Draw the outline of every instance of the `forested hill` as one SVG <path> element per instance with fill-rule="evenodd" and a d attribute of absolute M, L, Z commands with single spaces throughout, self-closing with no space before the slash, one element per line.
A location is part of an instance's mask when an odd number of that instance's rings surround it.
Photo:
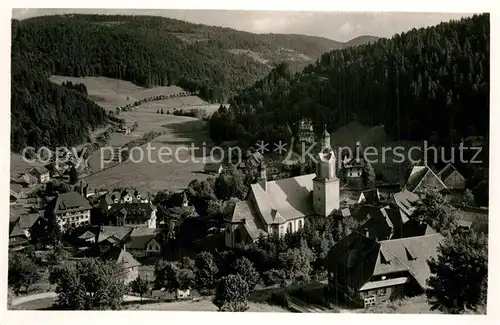
<path fill-rule="evenodd" d="M 37 64 L 42 64 L 44 70 L 49 71 L 53 74 L 73 76 L 104 76 L 131 81 L 141 86 L 164 85 L 177 85 L 191 91 L 200 91 L 200 96 L 205 99 L 217 101 L 226 98 L 240 88 L 248 86 L 264 76 L 280 62 L 290 62 L 292 67 L 300 68 L 312 62 L 325 52 L 343 47 L 344 43 L 338 42 L 324 38 L 300 35 L 270 34 L 254 34 L 231 29 L 190 23 L 169 18 L 148 16 L 65 15 L 39 17 L 13 22 L 13 41 L 19 43 L 18 51 L 33 51 Z"/>
<path fill-rule="evenodd" d="M 212 117 L 210 128 L 212 138 L 217 141 L 236 140 L 252 143 L 257 140 L 290 139 L 287 125 L 294 126 L 301 118 L 311 118 L 320 132 L 326 122 L 330 131 L 353 120 L 357 120 L 366 125 L 384 125 L 387 134 L 395 139 L 422 140 L 431 138 L 443 145 L 459 142 L 461 138 L 471 135 L 489 136 L 489 15 L 484 14 L 427 28 L 412 30 L 389 39 L 381 39 L 373 43 L 326 53 L 315 63 L 308 66 L 300 73 L 292 74 L 283 65 L 264 78 L 235 96 L 230 109 L 222 109 Z"/>

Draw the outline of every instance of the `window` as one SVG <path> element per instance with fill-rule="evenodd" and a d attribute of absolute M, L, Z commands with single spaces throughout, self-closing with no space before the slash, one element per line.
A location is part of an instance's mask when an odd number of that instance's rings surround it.
<path fill-rule="evenodd" d="M 385 296 L 387 293 L 387 288 L 384 287 L 384 288 L 379 289 L 378 291 L 378 295 L 381 296 Z"/>
<path fill-rule="evenodd" d="M 298 223 L 298 229 L 301 229 L 302 227 L 302 220 L 299 220 Z"/>
<path fill-rule="evenodd" d="M 235 242 L 237 243 L 241 242 L 242 238 L 240 229 L 236 229 L 234 232 L 235 238 Z"/>
<path fill-rule="evenodd" d="M 292 233 L 292 223 L 290 223 L 292 222 L 288 223 L 287 228 L 287 233 Z"/>

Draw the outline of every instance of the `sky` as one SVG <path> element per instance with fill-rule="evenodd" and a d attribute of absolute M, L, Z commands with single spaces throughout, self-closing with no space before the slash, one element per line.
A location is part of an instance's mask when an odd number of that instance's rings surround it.
<path fill-rule="evenodd" d="M 43 15 L 54 14 L 75 13 L 112 14 L 139 15 L 150 15 L 174 18 L 196 23 L 226 27 L 256 33 L 292 33 L 324 37 L 339 41 L 347 41 L 360 35 L 371 35 L 381 37 L 390 37 L 394 35 L 411 29 L 435 25 L 439 23 L 472 15 L 463 13 L 409 13 L 387 12 L 310 12 L 288 11 L 253 11 L 233 10 L 229 11 L 219 10 L 182 10 L 160 9 L 155 10 L 147 9 L 142 10 L 134 9 L 31 9 L 13 9 L 13 18 L 22 19 Z"/>

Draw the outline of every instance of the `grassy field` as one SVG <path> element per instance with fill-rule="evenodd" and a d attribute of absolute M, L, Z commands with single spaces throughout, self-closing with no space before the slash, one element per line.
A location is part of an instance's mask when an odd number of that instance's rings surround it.
<path fill-rule="evenodd" d="M 180 147 L 190 147 L 192 142 L 197 144 L 210 143 L 203 121 L 194 118 L 175 116 L 166 112 L 173 113 L 174 109 L 189 110 L 194 109 L 202 111 L 209 115 L 218 109 L 219 104 L 209 104 L 195 96 L 188 96 L 152 102 L 144 103 L 132 111 L 123 112 L 118 116 L 131 124 L 138 122 L 138 128 L 128 135 L 117 133 L 112 134 L 108 146 L 113 147 L 121 147 L 131 141 L 139 139 L 149 132 L 153 131 L 165 133 L 152 141 L 150 147 L 158 149 L 151 150 L 152 158 L 149 162 L 147 158 L 146 144 L 142 146 L 145 159 L 139 163 L 129 161 L 101 172 L 101 150 L 94 152 L 89 159 L 92 174 L 84 179 L 93 187 L 137 187 L 155 192 L 164 189 L 178 189 L 185 188 L 189 182 L 196 178 L 205 179 L 206 175 L 201 173 L 205 162 L 190 162 L 184 163 L 174 160 L 169 163 L 162 163 L 158 161 L 159 147 L 169 147 L 162 152 L 172 152 L 172 157 Z M 49 79 L 54 83 L 61 84 L 66 81 L 85 84 L 90 98 L 105 109 L 114 111 L 116 107 L 132 103 L 141 99 L 159 95 L 168 95 L 181 93 L 186 90 L 176 86 L 167 87 L 143 88 L 126 81 L 103 77 L 86 77 L 82 78 L 59 76 L 53 76 Z M 11 173 L 16 175 L 31 167 L 21 159 L 20 155 L 11 154 Z M 188 157 L 188 152 L 179 152 L 179 156 L 182 160 Z M 132 157 L 139 159 L 139 154 L 137 150 Z M 159 113 L 163 108 L 164 114 Z M 201 156 L 200 152 L 195 156 Z"/>

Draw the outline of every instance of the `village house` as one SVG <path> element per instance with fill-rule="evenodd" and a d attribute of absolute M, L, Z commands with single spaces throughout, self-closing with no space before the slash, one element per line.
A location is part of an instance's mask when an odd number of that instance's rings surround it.
<path fill-rule="evenodd" d="M 115 262 L 115 263 L 123 268 L 124 283 L 128 284 L 138 278 L 139 274 L 139 267 L 141 264 L 128 252 L 123 248 L 116 246 L 105 253 L 101 258 L 104 260 Z"/>
<path fill-rule="evenodd" d="M 204 173 L 211 174 L 217 176 L 223 171 L 223 167 L 221 163 L 206 163 L 204 167 Z"/>
<path fill-rule="evenodd" d="M 31 239 L 33 233 L 36 231 L 42 230 L 45 220 L 43 217 L 43 211 L 40 212 L 22 215 L 14 217 L 10 221 L 9 246 L 11 248 L 17 248 L 22 247 L 28 245 Z"/>
<path fill-rule="evenodd" d="M 151 202 L 145 203 L 135 203 L 125 202 L 123 203 L 113 203 L 107 213 L 108 218 L 110 223 L 117 226 L 134 227 L 139 227 L 156 228 L 156 207 Z"/>
<path fill-rule="evenodd" d="M 10 186 L 10 204 L 15 204 L 20 202 L 20 200 L 27 199 L 28 196 L 24 188 L 19 184 L 15 184 L 11 183 Z"/>
<path fill-rule="evenodd" d="M 233 247 L 246 242 L 252 242 L 269 235 L 277 235 L 282 236 L 286 233 L 293 233 L 304 227 L 305 219 L 311 216 L 328 216 L 335 210 L 340 209 L 340 184 L 335 172 L 336 164 L 335 156 L 329 144 L 329 134 L 325 131 L 321 144 L 322 150 L 318 155 L 318 160 L 315 173 L 291 178 L 268 181 L 265 165 L 261 163 L 259 169 L 259 178 L 257 183 L 251 185 L 247 199 L 236 203 L 231 217 L 225 223 L 226 232 L 225 239 L 226 246 Z"/>
<path fill-rule="evenodd" d="M 457 170 L 451 163 L 449 163 L 440 171 L 439 171 L 437 175 L 448 189 L 452 190 L 456 190 L 460 191 L 465 190 L 466 186 L 466 181 L 464 177 Z"/>
<path fill-rule="evenodd" d="M 38 179 L 38 182 L 43 184 L 48 182 L 49 180 L 50 182 L 50 174 L 49 170 L 45 167 L 41 166 L 43 167 L 34 167 L 29 170 L 28 173 L 32 175 Z"/>
<path fill-rule="evenodd" d="M 441 234 L 435 234 L 382 241 L 378 241 L 354 232 L 345 237 L 330 250 L 326 260 L 326 266 L 328 270 L 328 284 L 330 298 L 335 301 L 340 300 L 356 306 L 370 305 L 401 297 L 422 294 L 427 287 L 426 282 L 430 275 L 430 270 L 426 260 L 432 257 L 437 257 L 438 247 L 445 240 Z"/>
<path fill-rule="evenodd" d="M 38 182 L 37 178 L 29 173 L 24 173 L 20 175 L 15 179 L 14 178 L 14 183 L 18 184 L 25 188 L 29 188 L 37 184 Z"/>
<path fill-rule="evenodd" d="M 412 166 L 409 173 L 404 186 L 405 189 L 420 196 L 424 194 L 426 189 L 434 189 L 438 191 L 447 190 L 448 188 L 443 182 L 440 177 L 436 175 L 432 169 L 428 167 L 424 161 L 424 165 Z"/>
<path fill-rule="evenodd" d="M 161 246 L 158 239 L 160 229 L 142 228 L 135 228 L 128 236 L 125 246 L 128 252 L 129 252 L 135 256 L 141 257 L 153 254 L 160 254 Z"/>
<path fill-rule="evenodd" d="M 90 212 L 92 208 L 87 200 L 77 192 L 66 192 L 58 195 L 50 204 L 59 224 L 62 228 L 66 228 L 70 226 L 81 226 L 90 224 Z"/>

